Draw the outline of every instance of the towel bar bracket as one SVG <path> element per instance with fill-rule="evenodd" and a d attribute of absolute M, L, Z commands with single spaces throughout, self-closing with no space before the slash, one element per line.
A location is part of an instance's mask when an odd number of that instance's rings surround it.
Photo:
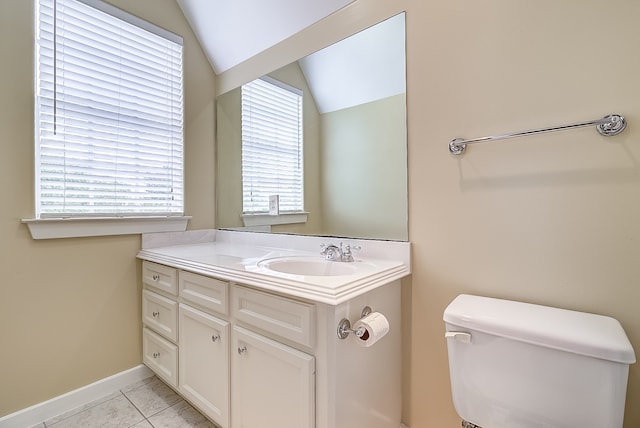
<path fill-rule="evenodd" d="M 614 136 L 619 134 L 625 130 L 626 126 L 626 121 L 624 117 L 619 115 L 614 114 L 605 116 L 602 120 L 596 127 L 599 133 L 604 136 Z"/>

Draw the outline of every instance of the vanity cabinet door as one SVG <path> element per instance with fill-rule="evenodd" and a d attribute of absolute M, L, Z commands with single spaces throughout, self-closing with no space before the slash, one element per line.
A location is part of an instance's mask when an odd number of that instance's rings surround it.
<path fill-rule="evenodd" d="M 290 428 L 313 428 L 315 424 L 315 357 L 240 327 L 233 326 L 232 360 L 232 428 L 263 428 L 267 427 Z"/>
<path fill-rule="evenodd" d="M 179 309 L 179 391 L 198 408 L 222 428 L 229 428 L 229 323 L 225 321 L 181 303 Z"/>

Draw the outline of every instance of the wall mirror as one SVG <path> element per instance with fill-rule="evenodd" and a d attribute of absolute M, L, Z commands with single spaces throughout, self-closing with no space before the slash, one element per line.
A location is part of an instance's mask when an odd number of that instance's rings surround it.
<path fill-rule="evenodd" d="M 242 139 L 241 87 L 229 91 L 217 97 L 217 189 L 216 202 L 217 228 L 366 239 L 408 241 L 406 108 L 405 19 L 403 12 L 319 51 L 268 74 L 269 78 L 299 90 L 302 94 L 302 109 L 304 215 L 281 212 L 250 214 L 243 212 Z"/>

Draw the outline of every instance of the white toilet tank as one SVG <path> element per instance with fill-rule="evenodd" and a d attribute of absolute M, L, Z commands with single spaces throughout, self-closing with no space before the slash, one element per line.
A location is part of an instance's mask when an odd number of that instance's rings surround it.
<path fill-rule="evenodd" d="M 444 312 L 453 400 L 457 412 L 463 420 L 484 428 L 621 428 L 623 423 L 629 364 L 635 363 L 634 351 L 623 329 L 618 321 L 610 317 L 518 302 L 468 295 L 461 295 L 454 299 Z"/>

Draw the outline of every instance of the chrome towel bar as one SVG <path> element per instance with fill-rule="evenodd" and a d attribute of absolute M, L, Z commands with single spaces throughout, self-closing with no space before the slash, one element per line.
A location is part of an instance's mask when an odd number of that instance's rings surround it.
<path fill-rule="evenodd" d="M 599 133 L 604 136 L 612 136 L 617 135 L 623 131 L 626 127 L 626 121 L 623 116 L 615 114 L 611 114 L 600 119 L 581 123 L 571 124 L 513 133 L 477 138 L 467 140 L 458 138 L 453 140 L 449 143 L 449 151 L 455 155 L 461 155 L 465 150 L 467 144 L 472 144 L 489 141 L 505 139 L 531 135 L 536 134 L 570 129 L 589 126 L 596 126 Z"/>

